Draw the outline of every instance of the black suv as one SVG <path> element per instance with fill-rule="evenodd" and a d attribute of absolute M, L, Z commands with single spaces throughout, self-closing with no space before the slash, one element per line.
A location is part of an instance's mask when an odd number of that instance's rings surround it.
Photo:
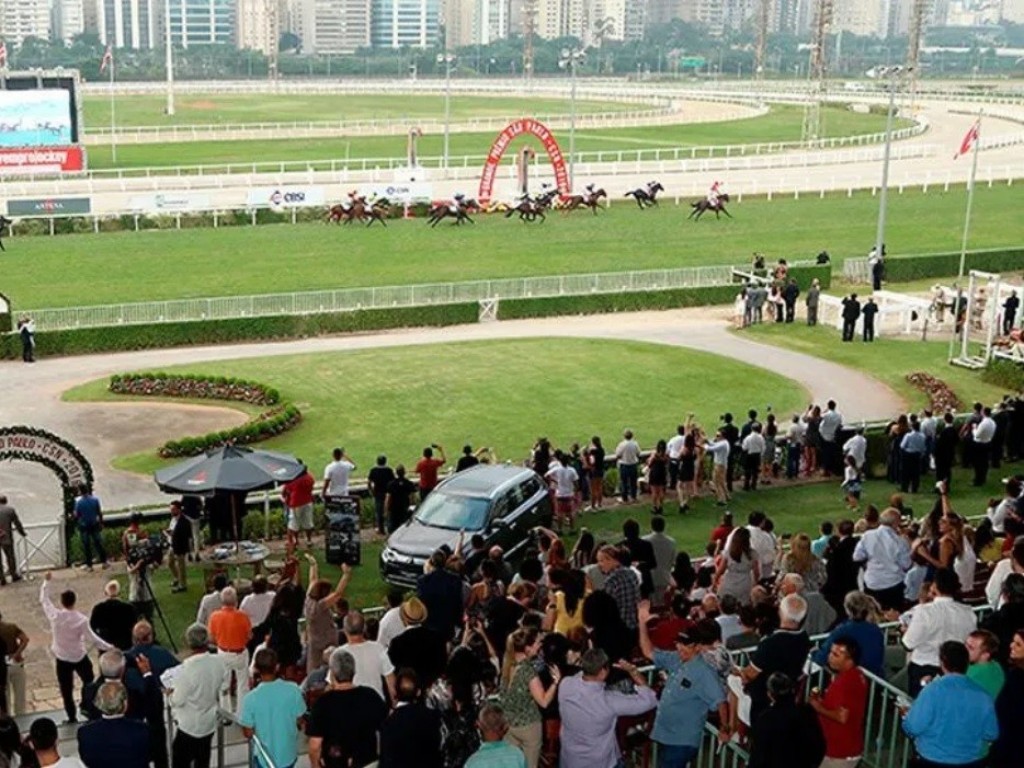
<path fill-rule="evenodd" d="M 506 560 L 515 560 L 528 542 L 531 529 L 539 525 L 550 526 L 552 514 L 551 500 L 545 482 L 531 469 L 508 466 L 479 465 L 450 476 L 438 485 L 419 506 L 411 519 L 391 534 L 381 553 L 380 566 L 383 579 L 396 586 L 415 587 L 426 561 L 434 551 L 443 545 L 455 546 L 459 531 L 465 530 L 464 546 L 468 551 L 470 536 L 479 533 L 485 537 L 487 548 L 498 544 L 504 551 Z"/>

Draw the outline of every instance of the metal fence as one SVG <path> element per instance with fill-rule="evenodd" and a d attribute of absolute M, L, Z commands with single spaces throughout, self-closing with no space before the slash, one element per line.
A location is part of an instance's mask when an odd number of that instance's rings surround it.
<path fill-rule="evenodd" d="M 665 290 L 726 285 L 732 283 L 732 266 L 723 265 L 674 269 L 515 278 L 448 283 L 355 288 L 334 290 L 228 297 L 218 297 L 80 307 L 26 310 L 33 317 L 38 331 L 51 331 L 81 328 L 290 315 L 299 315 L 470 303 L 496 299 L 501 300 Z"/>

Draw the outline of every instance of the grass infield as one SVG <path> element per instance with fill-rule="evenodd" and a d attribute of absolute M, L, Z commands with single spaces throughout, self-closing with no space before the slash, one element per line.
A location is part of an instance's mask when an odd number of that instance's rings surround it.
<path fill-rule="evenodd" d="M 622 187 L 611 178 L 594 180 L 606 185 L 616 204 L 596 216 L 586 212 L 550 215 L 546 223 L 525 224 L 499 216 L 478 216 L 474 226 L 428 228 L 423 220 L 392 221 L 386 229 L 313 223 L 14 238 L 7 243 L 8 252 L 0 256 L 4 266 L 3 292 L 20 308 L 31 309 L 173 299 L 562 274 L 672 268 L 716 264 L 746 264 L 755 249 L 770 258 L 810 259 L 823 249 L 830 251 L 837 269 L 848 256 L 864 256 L 874 239 L 878 200 L 867 192 L 771 200 L 750 198 L 731 206 L 734 219 L 686 221 L 687 208 L 665 201 L 659 208 L 642 211 L 622 201 Z M 956 250 L 960 243 L 965 197 L 963 187 L 890 196 L 886 242 L 892 255 Z M 978 187 L 971 229 L 970 248 L 1019 245 L 1024 234 L 1019 212 L 1024 201 L 1024 186 Z M 75 280 L 52 280 L 57 274 L 74 274 Z"/>

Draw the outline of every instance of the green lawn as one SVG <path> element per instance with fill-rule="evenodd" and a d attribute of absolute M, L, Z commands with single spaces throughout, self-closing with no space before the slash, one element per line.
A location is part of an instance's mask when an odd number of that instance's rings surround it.
<path fill-rule="evenodd" d="M 883 338 L 869 344 L 858 341 L 847 343 L 841 342 L 839 330 L 820 326 L 812 328 L 799 324 L 789 325 L 761 324 L 738 332 L 756 340 L 779 345 L 848 366 L 872 375 L 889 385 L 916 409 L 924 407 L 927 399 L 924 394 L 906 381 L 906 375 L 918 371 L 926 372 L 946 382 L 963 402 L 962 410 L 968 411 L 972 403 L 979 400 L 987 404 L 998 402 L 1007 391 L 1001 388 L 982 382 L 978 373 L 969 369 L 948 364 L 949 338 L 928 341 L 894 338 Z"/>
<path fill-rule="evenodd" d="M 685 221 L 687 208 L 672 205 L 670 196 L 660 208 L 642 211 L 623 202 L 596 216 L 585 213 L 551 215 L 546 223 L 528 225 L 499 216 L 478 216 L 475 226 L 428 228 L 423 220 L 393 221 L 387 228 L 329 227 L 322 224 L 292 224 L 16 238 L 8 241 L 2 292 L 24 309 L 355 287 L 724 264 L 749 264 L 751 251 L 762 251 L 771 259 L 811 259 L 824 248 L 832 254 L 836 270 L 847 256 L 862 257 L 874 239 L 878 200 L 867 193 L 824 197 L 750 199 L 731 205 L 734 219 Z M 909 193 L 890 197 L 887 242 L 892 255 L 945 251 L 959 247 L 964 193 L 961 187 L 948 192 Z M 1024 234 L 1020 210 L 1024 201 L 1024 185 L 978 188 L 970 246 L 978 248 L 1021 244 Z M 609 194 L 621 202 L 622 189 L 608 178 Z M 54 274 L 75 274 L 75 280 L 53 281 Z"/>
<path fill-rule="evenodd" d="M 414 465 L 423 447 L 434 442 L 444 445 L 453 461 L 465 443 L 493 447 L 501 460 L 522 461 L 538 436 L 546 435 L 556 447 L 567 448 L 574 440 L 584 444 L 595 433 L 613 448 L 624 428 L 632 428 L 646 448 L 672 435 L 673 426 L 692 410 L 703 423 L 710 424 L 725 410 L 740 411 L 757 403 L 772 402 L 783 414 L 806 403 L 806 393 L 791 380 L 718 356 L 656 344 L 599 340 L 547 339 L 463 343 L 217 362 L 171 369 L 176 371 L 248 378 L 276 387 L 302 410 L 304 419 L 298 427 L 259 446 L 294 453 L 316 468 L 327 462 L 331 448 L 343 445 L 364 473 L 380 452 L 389 455 L 393 464 Z M 155 451 L 128 457 L 117 465 L 146 473 L 166 463 L 156 458 Z M 66 393 L 69 400 L 110 399 L 103 379 Z M 679 381 L 680 371 L 699 370 L 703 373 L 680 392 L 665 382 Z M 755 401 L 748 392 L 748 382 L 756 377 L 759 386 Z"/>
<path fill-rule="evenodd" d="M 241 164 L 263 161 L 318 161 L 357 158 L 406 158 L 406 135 L 389 136 L 362 136 L 281 140 L 224 141 L 165 144 L 118 145 L 116 167 L 129 168 L 236 163 Z M 625 160 L 635 158 L 635 150 L 644 149 L 792 141 L 800 140 L 803 112 L 799 107 L 776 105 L 767 116 L 734 121 L 578 131 L 576 137 L 576 151 L 623 151 Z M 831 108 L 826 113 L 825 132 L 829 137 L 875 133 L 884 130 L 884 117 Z M 451 133 L 450 154 L 455 157 L 466 155 L 484 158 L 497 132 L 483 133 Z M 423 135 L 418 144 L 419 157 L 439 157 L 443 150 L 443 137 L 440 131 Z M 94 169 L 114 167 L 110 145 L 89 146 L 89 165 Z M 511 143 L 506 155 L 511 158 L 518 147 L 527 143 L 539 147 L 535 139 L 524 137 Z M 563 129 L 556 134 L 564 152 L 568 150 L 568 129 Z M 500 114 L 516 114 L 513 100 L 512 105 Z M 486 112 L 473 112 L 469 115 L 486 116 Z"/>

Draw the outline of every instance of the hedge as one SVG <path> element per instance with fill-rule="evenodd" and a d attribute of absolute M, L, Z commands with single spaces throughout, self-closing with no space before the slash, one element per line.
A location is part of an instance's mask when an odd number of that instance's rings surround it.
<path fill-rule="evenodd" d="M 943 253 L 907 256 L 890 256 L 885 259 L 885 279 L 890 282 L 908 282 L 921 279 L 955 276 L 959 273 L 960 252 Z M 997 273 L 1005 271 L 1018 271 L 1024 261 L 1024 248 L 1008 248 L 974 251 L 968 252 L 965 261 L 965 270 L 972 269 Z"/>
<path fill-rule="evenodd" d="M 732 304 L 738 290 L 734 285 L 705 288 L 690 288 L 665 291 L 656 291 L 524 299 L 502 300 L 499 305 L 498 314 L 501 320 L 536 317 L 673 309 L 681 307 Z"/>
<path fill-rule="evenodd" d="M 982 372 L 981 377 L 985 382 L 1005 389 L 1012 392 L 1019 392 L 1024 391 L 1024 365 L 1006 359 L 992 359 Z"/>
<path fill-rule="evenodd" d="M 200 345 L 216 345 L 263 340 L 282 340 L 406 327 L 427 327 L 472 323 L 478 320 L 478 305 L 474 303 L 409 308 L 379 309 L 297 316 L 278 316 L 206 321 L 132 325 L 57 331 L 36 332 L 36 354 L 41 357 L 90 354 L 104 352 Z M 0 335 L 0 359 L 18 359 L 21 355 L 20 341 L 16 334 Z"/>

